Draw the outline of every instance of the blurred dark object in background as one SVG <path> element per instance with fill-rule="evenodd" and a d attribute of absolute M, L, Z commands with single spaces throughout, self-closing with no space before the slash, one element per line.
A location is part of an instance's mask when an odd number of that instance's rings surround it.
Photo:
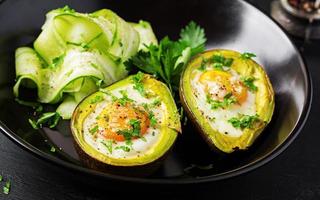
<path fill-rule="evenodd" d="M 283 28 L 287 30 L 291 35 L 302 38 L 305 40 L 320 39 L 320 0 L 276 0 L 271 3 L 271 14 L 274 19 L 281 24 Z"/>
<path fill-rule="evenodd" d="M 289 5 L 290 5 L 295 8 L 304 12 L 310 13 L 317 12 L 319 13 L 320 11 L 320 1 L 312 0 L 288 0 Z"/>

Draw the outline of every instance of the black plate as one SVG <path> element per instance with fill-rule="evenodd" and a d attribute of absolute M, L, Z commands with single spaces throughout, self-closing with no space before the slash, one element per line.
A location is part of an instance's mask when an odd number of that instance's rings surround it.
<path fill-rule="evenodd" d="M 229 0 L 203 1 L 174 1 L 170 0 L 158 1 L 102 1 L 94 0 L 86 1 L 70 0 L 66 1 L 56 0 L 10 0 L 1 2 L 0 11 L 0 111 L 0 127 L 2 131 L 20 146 L 45 160 L 70 168 L 109 179 L 139 182 L 144 183 L 189 183 L 213 181 L 223 179 L 244 173 L 256 168 L 271 160 L 288 147 L 298 134 L 305 122 L 310 109 L 312 93 L 312 87 L 309 74 L 301 56 L 292 43 L 281 29 L 270 19 L 252 6 L 242 1 Z M 56 130 L 45 129 L 37 131 L 32 129 L 26 120 L 32 114 L 31 110 L 16 103 L 12 94 L 12 87 L 14 83 L 14 50 L 19 46 L 31 44 L 39 33 L 47 11 L 55 8 L 64 6 L 67 4 L 79 11 L 90 12 L 102 8 L 110 8 L 127 20 L 136 21 L 143 19 L 151 22 L 158 38 L 168 35 L 173 38 L 177 38 L 180 29 L 192 19 L 205 28 L 208 40 L 206 48 L 224 48 L 252 52 L 258 55 L 256 60 L 264 66 L 272 82 L 276 96 L 276 107 L 272 121 L 263 134 L 247 152 L 237 153 L 230 155 L 218 155 L 211 151 L 191 126 L 184 128 L 184 133 L 179 138 L 175 146 L 159 171 L 150 177 L 144 178 L 134 178 L 105 174 L 82 167 L 74 150 L 68 122 L 60 123 Z M 54 153 L 50 152 L 51 145 L 62 148 Z"/>

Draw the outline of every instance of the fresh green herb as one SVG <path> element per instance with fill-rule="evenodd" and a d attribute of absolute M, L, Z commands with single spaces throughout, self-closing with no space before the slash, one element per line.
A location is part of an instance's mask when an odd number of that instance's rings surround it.
<path fill-rule="evenodd" d="M 51 146 L 50 151 L 54 153 L 55 151 L 56 153 L 56 151 L 55 147 Z"/>
<path fill-rule="evenodd" d="M 88 131 L 92 134 L 94 134 L 98 131 L 99 127 L 97 124 L 96 126 L 95 126 Z"/>
<path fill-rule="evenodd" d="M 152 107 L 156 107 L 161 105 L 161 100 L 158 98 L 154 100 L 151 104 Z"/>
<path fill-rule="evenodd" d="M 236 128 L 244 129 L 245 128 L 252 128 L 254 123 L 258 121 L 259 121 L 259 117 L 257 114 L 252 116 L 248 115 L 243 115 L 239 117 L 234 117 L 228 120 L 229 124 L 230 123 Z"/>
<path fill-rule="evenodd" d="M 139 92 L 143 97 L 144 95 L 145 97 L 146 93 L 143 83 L 144 75 L 143 73 L 139 71 L 136 75 L 132 76 L 132 80 L 134 84 L 134 87 L 133 88 Z"/>
<path fill-rule="evenodd" d="M 223 67 L 231 67 L 231 66 L 233 62 L 233 58 L 227 58 L 220 54 L 214 54 L 211 58 L 210 60 L 212 64 L 213 62 L 213 67 L 218 70 L 223 70 Z"/>
<path fill-rule="evenodd" d="M 185 45 L 186 46 L 191 47 L 191 54 L 194 55 L 195 55 L 203 51 L 206 40 L 204 29 L 199 26 L 193 21 L 191 21 L 185 28 L 181 30 L 179 42 Z"/>
<path fill-rule="evenodd" d="M 241 79 L 245 86 L 249 88 L 250 91 L 254 91 L 253 92 L 258 90 L 257 86 L 254 85 L 254 80 L 255 82 L 256 78 L 250 76 L 248 77 L 241 78 Z"/>
<path fill-rule="evenodd" d="M 221 63 L 213 63 L 213 68 L 217 70 L 221 70 L 222 72 L 223 68 L 223 64 Z"/>
<path fill-rule="evenodd" d="M 246 59 L 250 59 L 254 57 L 256 57 L 256 55 L 252 53 L 248 52 L 244 52 L 246 53 L 242 53 L 240 56 L 240 58 L 246 60 Z"/>
<path fill-rule="evenodd" d="M 199 68 L 198 69 L 198 70 L 203 71 L 207 70 L 206 69 L 206 66 L 208 62 L 205 58 L 202 58 L 202 60 Z"/>
<path fill-rule="evenodd" d="M 126 145 L 131 147 L 133 144 L 132 140 L 126 140 L 125 143 Z"/>
<path fill-rule="evenodd" d="M 193 22 L 190 22 L 185 28 L 181 30 L 180 37 L 179 41 L 171 41 L 168 37 L 164 37 L 160 42 L 158 46 L 153 44 L 146 46 L 147 51 L 141 49 L 138 53 L 125 63 L 128 70 L 138 69 L 142 71 L 147 73 L 152 74 L 159 78 L 166 83 L 169 88 L 173 93 L 177 92 L 179 85 L 180 75 L 184 68 L 190 57 L 204 50 L 204 45 L 206 41 L 205 35 L 203 29 L 197 25 Z"/>
<path fill-rule="evenodd" d="M 15 101 L 19 103 L 21 105 L 22 105 L 26 106 L 31 107 L 34 109 L 35 109 L 36 112 L 42 112 L 43 108 L 43 107 L 40 103 L 34 102 L 30 102 L 18 99 L 19 98 L 15 98 Z"/>
<path fill-rule="evenodd" d="M 52 64 L 51 67 L 54 68 L 55 68 L 60 65 L 64 62 L 65 54 L 60 55 L 62 56 L 57 57 L 52 60 Z"/>
<path fill-rule="evenodd" d="M 155 117 L 153 112 L 150 111 L 149 114 L 149 118 L 151 126 L 154 127 L 157 125 L 157 121 Z"/>
<path fill-rule="evenodd" d="M 131 129 L 122 130 L 118 131 L 118 134 L 123 135 L 125 139 L 126 140 L 130 140 L 134 137 L 140 137 L 140 133 L 141 127 L 140 122 L 141 124 L 140 120 L 135 119 L 131 119 L 129 122 L 129 124 L 131 127 Z"/>
<path fill-rule="evenodd" d="M 9 181 L 8 180 L 5 184 L 5 186 L 3 188 L 3 193 L 7 195 L 8 194 L 9 194 L 11 186 L 11 182 Z"/>
<path fill-rule="evenodd" d="M 207 104 L 208 102 L 211 106 L 211 109 L 214 110 L 220 108 L 225 108 L 232 104 L 236 103 L 237 102 L 235 97 L 231 94 L 233 93 L 229 93 L 224 97 L 223 101 L 213 100 L 210 95 L 207 95 L 207 100 L 206 98 Z"/>
<path fill-rule="evenodd" d="M 109 140 L 105 141 L 101 141 L 102 144 L 106 147 L 110 154 L 112 154 L 113 148 L 112 149 L 113 141 L 112 140 Z"/>
<path fill-rule="evenodd" d="M 31 119 L 28 119 L 29 124 L 31 125 L 33 129 L 39 129 L 39 128 L 36 121 Z"/>
<path fill-rule="evenodd" d="M 0 177 L 0 183 L 3 179 L 2 175 L 1 174 Z"/>
<path fill-rule="evenodd" d="M 51 128 L 54 128 L 58 123 L 61 117 L 60 117 L 59 113 L 55 112 L 46 112 L 48 113 L 43 113 L 37 121 L 30 119 L 28 120 L 31 125 L 34 129 L 38 129 L 42 127 L 45 123 L 46 124 Z"/>
<path fill-rule="evenodd" d="M 136 119 L 133 119 L 129 120 L 129 125 L 131 125 L 132 129 L 132 136 L 135 137 L 139 137 L 140 135 L 141 125 L 139 124 L 141 124 L 140 120 Z"/>
<path fill-rule="evenodd" d="M 118 150 L 118 149 L 122 150 L 126 152 L 130 152 L 131 148 L 130 150 L 130 147 L 126 146 L 118 146 L 114 149 Z"/>
<path fill-rule="evenodd" d="M 117 99 L 120 104 L 120 105 L 124 106 L 128 103 L 133 102 L 133 100 L 129 98 L 128 97 L 127 91 L 123 90 L 120 91 L 120 92 L 122 95 L 122 97 L 118 99 Z"/>
<path fill-rule="evenodd" d="M 90 104 L 94 104 L 100 102 L 104 100 L 104 97 L 101 95 L 96 95 L 92 100 L 91 98 Z"/>

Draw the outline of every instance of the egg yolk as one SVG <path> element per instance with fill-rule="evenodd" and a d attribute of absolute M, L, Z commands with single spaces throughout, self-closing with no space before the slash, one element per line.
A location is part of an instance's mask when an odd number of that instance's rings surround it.
<path fill-rule="evenodd" d="M 241 104 L 245 102 L 247 98 L 247 91 L 246 87 L 241 83 L 243 82 L 237 81 L 231 82 L 232 75 L 229 73 L 224 71 L 216 70 L 205 71 L 200 77 L 199 80 L 201 84 L 205 86 L 205 92 L 207 93 L 214 99 L 222 101 L 227 94 L 230 93 L 236 98 L 238 103 Z"/>
<path fill-rule="evenodd" d="M 140 134 L 142 135 L 146 133 L 150 125 L 149 114 L 141 108 L 133 107 L 133 105 L 128 103 L 124 106 L 116 102 L 110 107 L 102 112 L 98 121 L 98 126 L 103 127 L 104 131 L 100 134 L 106 139 L 109 139 L 117 141 L 125 141 L 125 137 L 118 132 L 122 130 L 128 130 L 132 129 L 131 125 L 129 124 L 130 120 L 139 120 L 140 124 Z"/>

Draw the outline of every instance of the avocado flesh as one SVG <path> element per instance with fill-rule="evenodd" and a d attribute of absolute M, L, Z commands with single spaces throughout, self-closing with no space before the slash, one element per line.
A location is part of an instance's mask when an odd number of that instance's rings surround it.
<path fill-rule="evenodd" d="M 129 168 L 143 166 L 152 163 L 157 163 L 169 150 L 173 145 L 179 132 L 181 132 L 180 121 L 178 112 L 172 96 L 168 88 L 162 83 L 148 75 L 144 75 L 143 84 L 146 91 L 151 91 L 153 95 L 158 97 L 164 107 L 162 120 L 159 124 L 160 135 L 157 141 L 145 155 L 143 152 L 137 157 L 117 158 L 101 153 L 85 141 L 83 131 L 83 124 L 89 114 L 94 111 L 99 102 L 94 104 L 92 104 L 97 95 L 105 95 L 106 92 L 111 92 L 120 88 L 125 88 L 132 85 L 132 75 L 108 87 L 89 96 L 80 103 L 75 110 L 71 122 L 71 127 L 76 146 L 80 156 L 84 159 L 89 166 L 99 166 L 98 168 Z"/>
<path fill-rule="evenodd" d="M 252 145 L 255 140 L 261 133 L 266 126 L 271 120 L 274 109 L 274 91 L 267 75 L 261 66 L 251 59 L 245 59 L 241 58 L 241 54 L 235 51 L 229 50 L 210 50 L 196 56 L 189 62 L 184 72 L 183 72 L 180 84 L 180 97 L 185 110 L 187 111 L 189 117 L 199 130 L 202 136 L 212 148 L 219 151 L 219 152 L 230 153 L 238 149 L 243 150 Z M 258 89 L 255 93 L 256 97 L 255 98 L 256 112 L 263 123 L 261 123 L 253 128 L 245 128 L 242 133 L 242 135 L 238 137 L 233 137 L 219 132 L 210 125 L 207 120 L 197 107 L 197 100 L 192 91 L 192 87 L 191 83 L 193 70 L 197 70 L 201 64 L 203 59 L 210 59 L 214 54 L 219 54 L 227 58 L 234 58 L 231 69 L 235 70 L 239 75 L 245 77 L 250 76 L 256 78 L 255 84 Z"/>

